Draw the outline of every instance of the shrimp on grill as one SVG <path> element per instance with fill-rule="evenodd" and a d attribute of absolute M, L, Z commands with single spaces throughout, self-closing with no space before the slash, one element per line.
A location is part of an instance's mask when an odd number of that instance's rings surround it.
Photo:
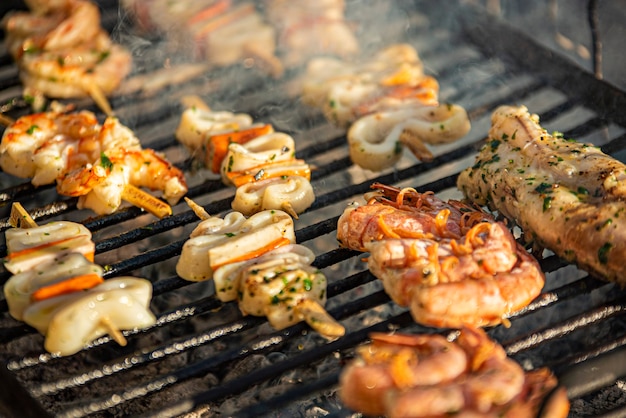
<path fill-rule="evenodd" d="M 536 417 L 542 403 L 557 385 L 555 376 L 546 368 L 526 372 L 514 361 L 508 358 L 504 349 L 479 329 L 464 327 L 454 342 L 438 334 L 419 335 L 399 334 L 389 335 L 376 333 L 371 335 L 371 342 L 358 349 L 358 358 L 344 369 L 340 377 L 340 399 L 349 407 L 368 415 L 384 415 L 390 417 L 422 417 L 465 416 L 527 418 Z M 564 391 L 558 390 L 550 398 L 556 418 L 566 417 L 569 410 L 569 402 Z"/>
<path fill-rule="evenodd" d="M 161 217 L 171 213 L 169 206 L 137 188 L 144 187 L 162 191 L 165 199 L 173 205 L 188 191 L 183 173 L 153 150 L 141 148 L 139 140 L 130 129 L 120 123 L 118 119 L 109 116 L 101 126 L 93 113 L 86 111 L 71 113 L 59 109 L 21 117 L 6 129 L 0 144 L 0 166 L 5 172 L 20 177 L 31 178 L 34 186 L 56 183 L 58 193 L 68 196 L 80 196 L 78 208 L 89 208 L 100 214 L 106 214 L 117 210 L 124 199 Z"/>
<path fill-rule="evenodd" d="M 24 96 L 64 98 L 92 97 L 105 113 L 113 114 L 106 96 L 114 91 L 131 70 L 131 54 L 121 46 L 113 43 L 108 35 L 101 27 L 98 6 L 94 3 L 84 0 L 63 0 L 48 3 L 38 2 L 30 2 L 31 12 L 15 12 L 8 15 L 3 21 L 6 34 L 7 48 L 17 62 L 20 69 L 20 77 L 25 87 Z"/>
<path fill-rule="evenodd" d="M 338 220 L 337 239 L 342 246 L 359 251 L 366 251 L 366 246 L 368 242 L 396 238 L 460 238 L 473 226 L 481 222 L 494 222 L 493 218 L 488 214 L 462 202 L 452 200 L 445 202 L 435 196 L 432 192 L 419 193 L 413 189 L 407 188 L 401 190 L 393 187 L 375 183 L 371 187 L 377 191 L 364 195 L 368 201 L 366 205 L 353 204 L 346 208 Z"/>
<path fill-rule="evenodd" d="M 514 238 L 505 226 L 477 208 L 452 200 L 444 202 L 430 193 L 421 194 L 413 189 L 397 189 L 375 183 L 378 193 L 364 206 L 347 208 L 338 221 L 337 238 L 342 245 L 355 250 L 369 252 L 368 265 L 371 272 L 382 281 L 386 291 L 395 302 L 403 306 L 409 306 L 414 319 L 421 324 L 440 327 L 483 326 L 505 323 L 508 316 L 526 306 L 540 293 L 546 280 L 537 262 Z"/>

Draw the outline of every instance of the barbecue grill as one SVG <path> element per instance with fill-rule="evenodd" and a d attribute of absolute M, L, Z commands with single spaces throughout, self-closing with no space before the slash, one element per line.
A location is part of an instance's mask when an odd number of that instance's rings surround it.
<path fill-rule="evenodd" d="M 251 66 L 216 69 L 173 85 L 114 96 L 111 102 L 122 122 L 134 129 L 144 146 L 162 151 L 188 174 L 189 196 L 213 214 L 228 212 L 235 191 L 196 167 L 172 135 L 181 115 L 180 98 L 189 93 L 202 95 L 213 108 L 244 112 L 296 137 L 297 155 L 316 167 L 311 177 L 317 198 L 312 207 L 295 222 L 297 241 L 316 251 L 315 265 L 325 273 L 329 281 L 327 309 L 347 328 L 346 336 L 329 343 L 302 323 L 277 332 L 262 318 L 241 316 L 235 303 L 221 303 L 214 295 L 211 283 L 190 283 L 176 276 L 174 266 L 185 239 L 199 220 L 184 203 L 176 205 L 172 216 L 159 220 L 131 206 L 111 215 L 98 217 L 76 208 L 76 200 L 58 196 L 52 187 L 33 188 L 29 182 L 0 174 L 0 227 L 4 232 L 11 202 L 20 201 L 40 223 L 63 218 L 81 222 L 94 233 L 97 262 L 107 266 L 105 278 L 128 274 L 149 278 L 155 287 L 152 307 L 159 320 L 153 328 L 125 333 L 129 344 L 123 348 L 105 336 L 74 356 L 59 358 L 45 353 L 41 334 L 8 316 L 6 301 L 0 299 L 0 413 L 15 417 L 150 416 L 261 416 L 346 417 L 355 414 L 341 405 L 336 392 L 341 368 L 373 331 L 452 332 L 421 327 L 413 322 L 408 311 L 393 304 L 366 267 L 359 252 L 338 248 L 334 235 L 338 217 L 348 203 L 360 199 L 374 181 L 432 191 L 444 198 L 461 198 L 455 186 L 457 172 L 470 165 L 488 130 L 491 111 L 500 104 L 526 104 L 548 130 L 560 130 L 567 136 L 596 144 L 614 157 L 626 156 L 626 93 L 508 23 L 483 8 L 467 4 L 445 11 L 424 2 L 404 2 L 402 11 L 381 7 L 393 23 L 371 41 L 372 48 L 401 40 L 415 45 L 428 71 L 440 81 L 442 99 L 465 106 L 473 122 L 471 133 L 458 142 L 434 148 L 435 160 L 424 164 L 406 155 L 395 169 L 372 174 L 351 165 L 344 132 L 326 123 L 320 112 L 300 104 L 295 88 L 301 69 L 292 70 L 277 81 Z M 549 366 L 568 390 L 573 417 L 626 415 L 626 292 L 548 254 L 540 263 L 547 277 L 545 290 L 531 305 L 511 318 L 511 327 L 500 326 L 487 330 L 526 370 Z M 165 61 L 158 39 L 137 40 L 127 29 L 128 21 L 115 0 L 101 1 L 104 26 L 133 49 L 138 74 L 149 74 Z M 13 118 L 30 112 L 21 99 L 16 66 L 3 48 L 0 57 L 0 102 Z M 594 30 L 591 52 L 596 74 L 601 74 L 598 32 Z M 589 1 L 590 22 L 597 24 L 597 2 Z M 94 109 L 89 101 L 76 100 L 77 107 Z M 367 27 L 367 16 L 360 10 L 361 27 Z M 10 276 L 3 270 L 0 280 L 3 284 Z"/>

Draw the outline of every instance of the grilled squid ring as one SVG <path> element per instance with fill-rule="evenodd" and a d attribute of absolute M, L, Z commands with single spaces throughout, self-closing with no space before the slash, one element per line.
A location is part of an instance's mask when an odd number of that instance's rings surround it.
<path fill-rule="evenodd" d="M 238 130 L 243 129 L 252 125 L 253 121 L 251 115 L 240 113 L 237 114 L 226 111 L 211 111 L 211 109 L 194 106 L 187 109 L 182 113 L 181 120 L 175 132 L 176 138 L 187 147 L 193 151 L 201 149 L 205 138 L 209 135 L 221 132 Z"/>
<path fill-rule="evenodd" d="M 276 209 L 283 210 L 288 213 L 293 217 L 297 219 L 299 214 L 303 212 L 311 206 L 315 199 L 314 191 L 308 179 L 299 175 L 288 176 L 268 179 L 244 184 L 238 187 L 232 204 L 232 208 L 248 216 L 263 210 Z"/>
<path fill-rule="evenodd" d="M 23 313 L 24 321 L 46 336 L 45 347 L 48 352 L 65 356 L 73 354 L 82 349 L 90 342 L 101 336 L 109 334 L 111 329 L 124 330 L 149 327 L 156 322 L 155 316 L 149 309 L 152 293 L 152 285 L 148 280 L 131 277 L 120 277 L 108 280 L 101 284 L 83 292 L 77 292 L 44 300 L 30 305 Z"/>
<path fill-rule="evenodd" d="M 415 109 L 402 109 L 375 113 L 361 118 L 354 123 L 348 133 L 349 152 L 353 162 L 363 168 L 375 171 L 380 171 L 395 165 L 402 155 L 403 146 L 407 146 L 416 157 L 423 161 L 429 161 L 434 157 L 425 144 L 441 144 L 451 142 L 464 136 L 470 130 L 470 123 L 466 111 L 458 105 L 443 104 L 435 107 L 422 107 Z"/>
<path fill-rule="evenodd" d="M 295 242 L 295 236 L 293 220 L 286 212 L 278 210 L 268 210 L 257 213 L 246 220 L 240 212 L 234 212 L 227 214 L 223 221 L 219 218 L 212 217 L 199 224 L 197 228 L 203 228 L 201 232 L 193 231 L 190 239 L 183 245 L 182 252 L 176 267 L 177 274 L 184 279 L 191 281 L 201 281 L 211 279 L 215 270 L 219 267 L 227 264 L 250 259 L 280 246 Z M 213 222 L 216 226 L 212 228 L 206 228 L 203 224 L 208 221 Z"/>
<path fill-rule="evenodd" d="M 292 137 L 284 133 L 278 132 L 263 135 L 253 139 L 244 144 L 233 143 L 229 145 L 227 154 L 222 162 L 221 169 L 221 173 L 223 182 L 228 185 L 232 184 L 229 174 L 236 172 L 240 172 L 261 166 L 290 160 L 295 158 L 295 142 Z"/>

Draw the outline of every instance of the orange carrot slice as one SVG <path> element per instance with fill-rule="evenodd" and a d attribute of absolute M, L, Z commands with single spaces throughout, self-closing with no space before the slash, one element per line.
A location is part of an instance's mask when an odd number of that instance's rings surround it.
<path fill-rule="evenodd" d="M 238 131 L 234 131 L 212 135 L 207 138 L 207 151 L 205 165 L 210 168 L 215 173 L 219 173 L 222 162 L 228 151 L 228 146 L 232 143 L 236 143 L 243 144 L 257 137 L 274 132 L 272 124 L 262 124 Z"/>
<path fill-rule="evenodd" d="M 235 258 L 231 259 L 224 263 L 217 265 L 212 266 L 213 270 L 215 270 L 223 265 L 237 262 L 246 261 L 260 256 L 270 251 L 283 246 L 291 244 L 291 240 L 285 237 L 281 237 L 264 246 L 260 247 Z"/>
<path fill-rule="evenodd" d="M 44 250 L 48 248 L 62 244 L 76 239 L 78 237 L 77 236 L 69 237 L 59 240 L 45 243 L 35 246 L 23 249 L 24 250 L 14 251 L 7 255 L 7 259 L 13 259 L 31 254 L 38 251 Z"/>
<path fill-rule="evenodd" d="M 190 18 L 189 18 L 187 22 L 189 26 L 214 18 L 223 13 L 229 8 L 231 4 L 231 0 L 218 0 L 208 7 L 200 11 Z"/>
<path fill-rule="evenodd" d="M 90 289 L 104 282 L 104 280 L 100 275 L 93 273 L 86 274 L 77 276 L 40 288 L 31 294 L 31 300 L 36 302 L 58 296 L 85 290 Z"/>
<path fill-rule="evenodd" d="M 236 187 L 240 187 L 241 185 L 271 178 L 276 178 L 286 176 L 291 176 L 295 175 L 303 177 L 310 181 L 311 171 L 309 165 L 302 160 L 298 159 L 294 159 L 275 163 L 272 162 L 253 167 L 244 171 L 225 173 L 229 179 Z"/>

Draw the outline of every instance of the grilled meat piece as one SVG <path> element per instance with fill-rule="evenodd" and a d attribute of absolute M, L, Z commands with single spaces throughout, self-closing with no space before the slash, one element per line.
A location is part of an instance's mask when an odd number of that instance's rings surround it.
<path fill-rule="evenodd" d="M 626 284 L 626 265 L 623 261 L 626 256 L 626 165 L 601 152 L 597 147 L 565 139 L 560 133 L 550 134 L 540 126 L 538 116 L 529 114 L 527 107 L 500 106 L 494 113 L 488 140 L 479 153 L 475 164 L 461 173 L 458 179 L 458 186 L 468 198 L 480 205 L 485 205 L 514 221 L 521 227 L 527 240 L 538 248 L 544 247 L 594 275 L 615 281 L 622 285 Z"/>

